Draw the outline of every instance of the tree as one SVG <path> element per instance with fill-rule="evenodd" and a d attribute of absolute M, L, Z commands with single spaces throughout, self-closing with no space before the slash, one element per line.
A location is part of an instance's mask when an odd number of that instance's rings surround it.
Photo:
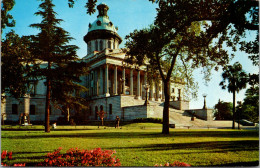
<path fill-rule="evenodd" d="M 28 66 L 33 62 L 29 50 L 29 44 L 30 42 L 28 38 L 24 36 L 20 37 L 12 30 L 4 36 L 2 36 L 1 43 L 2 41 L 1 48 L 1 93 L 2 93 L 1 98 L 2 102 L 4 102 L 7 95 L 12 96 L 17 99 L 25 95 L 28 91 L 29 83 L 32 78 L 33 77 L 29 75 L 32 70 L 32 67 Z M 6 27 L 15 27 L 15 21 L 13 17 L 9 12 L 11 11 L 15 4 L 15 0 L 1 0 L 1 34 Z"/>
<path fill-rule="evenodd" d="M 248 30 L 258 31 L 258 3 L 254 1 L 234 1 L 230 0 L 222 1 L 217 0 L 205 1 L 201 1 L 193 0 L 189 1 L 177 0 L 157 0 L 159 7 L 157 10 L 157 16 L 153 27 L 149 29 L 136 30 L 125 38 L 128 40 L 126 45 L 129 49 L 128 53 L 135 62 L 139 64 L 144 63 L 145 57 L 149 59 L 152 66 L 158 70 L 164 82 L 165 87 L 165 100 L 163 116 L 163 133 L 169 133 L 169 124 L 168 95 L 167 86 L 174 66 L 178 56 L 181 59 L 183 63 L 191 62 L 191 67 L 193 68 L 204 67 L 206 76 L 208 77 L 212 68 L 218 70 L 219 66 L 226 65 L 230 59 L 225 48 L 223 48 L 223 43 L 224 44 L 236 51 L 237 47 L 236 46 L 240 41 L 241 37 L 245 36 L 245 31 Z M 166 70 L 162 68 L 162 62 L 164 61 L 170 63 L 169 69 Z M 165 71 L 167 75 L 163 75 Z M 247 16 L 249 12 L 250 17 Z"/>
<path fill-rule="evenodd" d="M 259 87 L 257 86 L 255 87 L 251 87 L 246 90 L 244 101 L 242 105 L 242 112 L 241 117 L 245 119 L 247 119 L 253 122 L 259 122 Z"/>
<path fill-rule="evenodd" d="M 1 62 L 1 70 L 2 68 L 1 75 L 1 92 L 5 94 L 10 95 L 17 99 L 21 97 L 25 94 L 27 93 L 30 79 L 32 79 L 31 75 L 30 77 L 30 72 L 33 68 L 28 65 L 31 63 L 30 54 L 28 47 L 29 47 L 28 43 L 29 43 L 28 39 L 25 37 L 19 37 L 14 31 L 10 31 L 12 32 L 7 33 L 5 39 L 2 39 Z M 2 96 L 2 102 L 4 98 Z"/>
<path fill-rule="evenodd" d="M 12 10 L 13 6 L 15 5 L 15 1 L 13 0 L 2 0 L 1 3 L 1 35 L 4 28 L 5 29 L 7 27 L 14 27 L 15 25 L 15 21 L 12 15 L 8 13 L 8 12 Z"/>
<path fill-rule="evenodd" d="M 84 62 L 80 62 L 76 54 L 76 50 L 78 47 L 74 45 L 68 45 L 68 42 L 72 39 L 67 32 L 60 27 L 58 27 L 59 23 L 63 20 L 56 18 L 56 13 L 53 9 L 54 5 L 51 0 L 42 0 L 43 1 L 39 6 L 40 10 L 34 14 L 41 16 L 43 20 L 41 23 L 33 24 L 29 25 L 32 27 L 37 28 L 41 31 L 35 36 L 31 36 L 33 42 L 31 46 L 32 53 L 34 54 L 35 58 L 46 64 L 40 64 L 40 68 L 38 70 L 35 75 L 40 79 L 44 79 L 46 80 L 45 84 L 47 88 L 46 96 L 45 119 L 45 132 L 50 132 L 49 120 L 49 116 L 50 106 L 51 101 L 55 104 L 59 104 L 71 108 L 81 107 L 84 106 L 80 97 L 80 101 L 76 101 L 79 97 L 80 91 L 84 91 L 87 89 L 84 87 L 79 85 L 78 82 L 80 82 L 80 76 L 86 72 L 86 66 Z"/>
<path fill-rule="evenodd" d="M 96 112 L 99 117 L 101 119 L 101 123 L 103 127 L 103 121 L 106 116 L 106 112 L 102 109 L 102 110 Z"/>
<path fill-rule="evenodd" d="M 228 102 L 224 102 L 219 100 L 219 101 L 214 107 L 215 111 L 214 116 L 216 120 L 231 120 L 233 115 L 232 110 L 232 105 L 233 107 L 232 103 Z"/>
<path fill-rule="evenodd" d="M 236 92 L 238 93 L 241 89 L 245 88 L 248 80 L 247 74 L 242 70 L 242 65 L 238 62 L 237 62 L 232 65 L 225 66 L 223 69 L 222 78 L 224 79 L 220 82 L 220 86 L 222 86 L 222 89 L 228 89 L 228 92 L 231 92 L 233 95 L 233 120 L 232 129 L 236 128 L 235 127 L 235 112 L 236 96 Z M 224 84 L 227 80 L 228 84 Z"/>

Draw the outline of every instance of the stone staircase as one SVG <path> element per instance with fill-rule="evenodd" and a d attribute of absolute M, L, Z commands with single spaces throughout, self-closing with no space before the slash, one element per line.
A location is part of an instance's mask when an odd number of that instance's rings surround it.
<path fill-rule="evenodd" d="M 199 119 L 195 117 L 194 121 L 191 121 L 191 115 L 183 110 L 174 109 L 174 108 L 170 106 L 169 111 L 169 120 L 170 124 L 175 124 L 175 128 L 210 128 L 231 127 L 232 125 L 232 121 L 208 121 L 200 119 Z M 156 114 L 152 117 L 163 118 L 163 112 L 164 102 L 154 101 L 149 100 L 149 106 L 151 106 L 153 107 L 153 111 L 156 111 Z M 144 100 L 139 100 L 135 99 L 133 100 L 134 102 L 133 103 L 141 105 L 144 103 Z"/>

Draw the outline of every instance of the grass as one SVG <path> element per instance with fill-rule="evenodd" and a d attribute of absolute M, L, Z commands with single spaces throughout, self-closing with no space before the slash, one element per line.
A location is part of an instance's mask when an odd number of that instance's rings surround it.
<path fill-rule="evenodd" d="M 29 166 L 34 162 L 42 161 L 47 153 L 53 151 L 59 147 L 63 148 L 62 153 L 69 149 L 77 147 L 83 149 L 91 149 L 99 147 L 103 149 L 116 150 L 116 156 L 121 160 L 122 166 L 153 166 L 156 164 L 163 164 L 167 162 L 173 162 L 176 160 L 190 164 L 193 166 L 217 166 L 242 165 L 246 166 L 251 165 L 258 166 L 259 156 L 259 135 L 258 131 L 210 129 L 171 129 L 170 135 L 165 135 L 161 134 L 161 125 L 153 123 L 136 123 L 123 126 L 122 129 L 116 129 L 112 127 L 105 127 L 89 126 L 58 126 L 58 129 L 54 130 L 49 133 L 43 133 L 43 126 L 35 126 L 24 130 L 14 127 L 8 130 L 3 129 L 1 141 L 2 150 L 13 151 L 13 159 L 11 163 L 27 162 Z"/>

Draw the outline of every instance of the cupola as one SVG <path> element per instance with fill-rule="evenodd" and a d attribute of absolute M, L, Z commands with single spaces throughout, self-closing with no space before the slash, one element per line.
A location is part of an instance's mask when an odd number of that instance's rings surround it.
<path fill-rule="evenodd" d="M 114 26 L 114 24 L 110 21 L 108 16 L 107 14 L 109 7 L 104 3 L 100 3 L 97 7 L 99 13 L 96 20 L 91 24 L 90 22 L 88 32 L 84 37 L 84 41 L 87 43 L 88 49 L 88 54 L 92 53 L 94 51 L 101 51 L 106 48 L 115 49 L 117 49 L 119 45 L 122 41 L 122 39 L 117 33 L 118 28 Z"/>

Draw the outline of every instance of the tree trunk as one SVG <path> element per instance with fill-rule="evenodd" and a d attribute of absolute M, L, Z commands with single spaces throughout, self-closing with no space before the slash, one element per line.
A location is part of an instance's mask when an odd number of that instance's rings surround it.
<path fill-rule="evenodd" d="M 103 118 L 101 118 L 102 125 L 103 127 Z"/>
<path fill-rule="evenodd" d="M 233 118 L 232 129 L 235 129 L 235 91 L 233 91 Z"/>
<path fill-rule="evenodd" d="M 51 82 L 48 76 L 47 78 L 47 87 L 46 100 L 45 115 L 45 132 L 50 132 L 50 125 L 49 121 L 50 123 L 49 119 L 50 109 L 50 105 L 51 89 Z"/>
<path fill-rule="evenodd" d="M 162 133 L 165 134 L 169 134 L 169 81 L 165 81 L 164 84 L 164 89 L 165 99 L 163 111 L 163 128 Z"/>

